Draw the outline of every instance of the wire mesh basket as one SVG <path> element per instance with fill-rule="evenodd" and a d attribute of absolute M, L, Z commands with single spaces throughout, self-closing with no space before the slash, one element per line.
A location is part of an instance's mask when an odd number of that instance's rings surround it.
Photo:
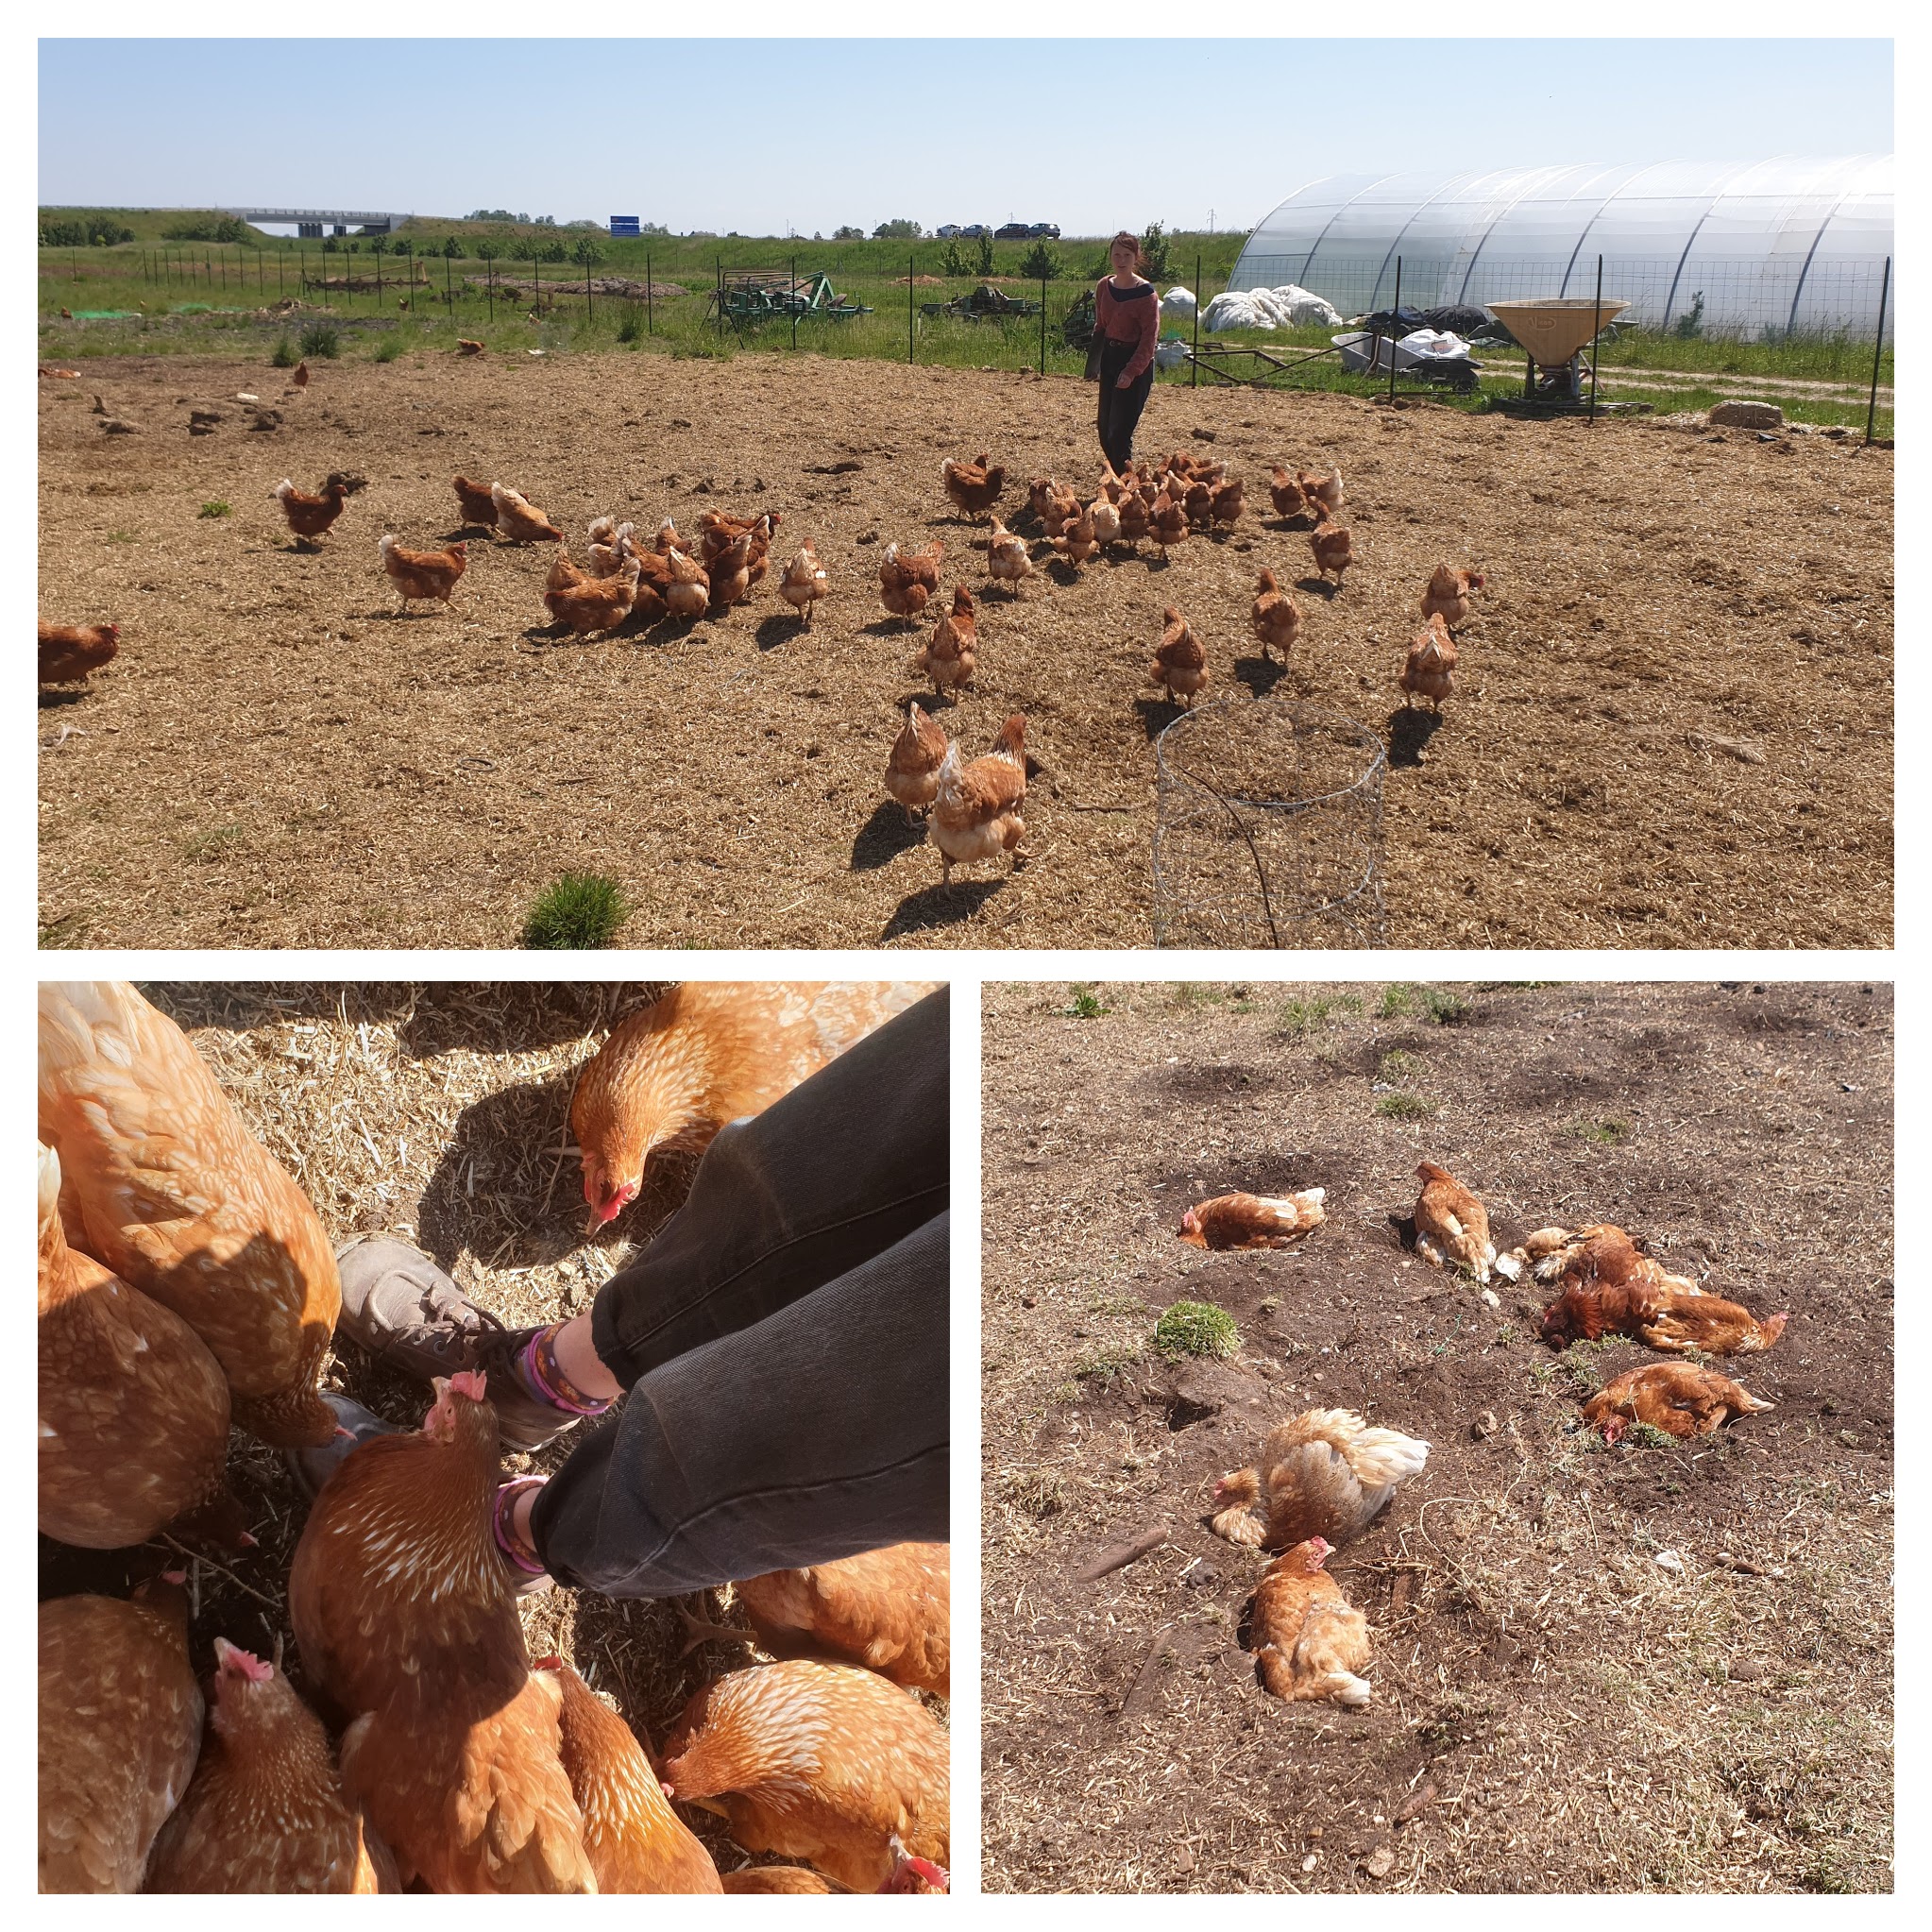
<path fill-rule="evenodd" d="M 1172 723 L 1157 739 L 1158 805 L 1153 848 L 1155 945 L 1166 948 L 1372 948 L 1387 944 L 1382 881 L 1381 788 L 1387 754 L 1377 734 L 1354 720 L 1313 707 L 1240 693 L 1199 707 Z"/>

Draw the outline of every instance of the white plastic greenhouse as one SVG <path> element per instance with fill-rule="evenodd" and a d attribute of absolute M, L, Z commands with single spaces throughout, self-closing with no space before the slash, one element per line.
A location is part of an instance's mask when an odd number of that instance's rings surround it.
<path fill-rule="evenodd" d="M 1414 308 L 1593 295 L 1599 254 L 1603 258 L 1603 294 L 1630 302 L 1629 319 L 1658 331 L 1695 313 L 1705 331 L 1720 335 L 1870 333 L 1877 323 L 1884 265 L 1893 249 L 1893 165 L 1890 154 L 1828 159 L 1784 157 L 1754 164 L 1692 162 L 1552 167 L 1478 173 L 1331 176 L 1310 183 L 1278 206 L 1250 235 L 1228 285 L 1235 291 L 1298 283 L 1352 315 L 1392 304 L 1399 258 L 1402 305 Z"/>

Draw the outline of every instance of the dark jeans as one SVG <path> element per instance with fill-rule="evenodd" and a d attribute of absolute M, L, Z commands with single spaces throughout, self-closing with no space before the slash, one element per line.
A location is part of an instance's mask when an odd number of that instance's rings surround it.
<path fill-rule="evenodd" d="M 664 1596 L 905 1541 L 948 1539 L 949 992 L 923 999 L 757 1116 L 726 1126 L 707 1148 L 686 1203 L 641 1255 L 602 1287 L 592 1310 L 598 1355 L 630 1391 L 620 1407 L 596 1426 L 539 1495 L 531 1518 L 534 1546 L 558 1581 L 615 1596 Z"/>
<path fill-rule="evenodd" d="M 1134 432 L 1150 393 L 1154 376 L 1152 364 L 1127 389 L 1117 388 L 1118 379 L 1131 358 L 1135 345 L 1108 340 L 1103 345 L 1099 372 L 1098 420 L 1099 441 L 1108 461 L 1116 472 L 1123 472 L 1131 457 Z"/>

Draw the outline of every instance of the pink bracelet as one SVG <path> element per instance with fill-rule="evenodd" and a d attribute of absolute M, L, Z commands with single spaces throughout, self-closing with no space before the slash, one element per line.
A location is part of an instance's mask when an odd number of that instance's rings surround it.
<path fill-rule="evenodd" d="M 506 1507 L 514 1502 L 515 1497 L 525 1489 L 542 1487 L 549 1479 L 542 1476 L 514 1478 L 499 1486 L 492 1511 L 492 1531 L 499 1549 L 517 1568 L 528 1575 L 543 1574 L 547 1567 L 539 1560 L 535 1560 L 534 1549 L 528 1557 L 523 1552 L 523 1548 L 505 1528 Z"/>

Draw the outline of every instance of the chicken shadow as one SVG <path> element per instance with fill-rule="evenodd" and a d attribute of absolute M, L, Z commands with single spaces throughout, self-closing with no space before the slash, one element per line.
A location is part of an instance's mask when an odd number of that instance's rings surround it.
<path fill-rule="evenodd" d="M 602 1038 L 624 1016 L 662 995 L 673 982 L 610 979 L 576 981 L 435 982 L 395 991 L 408 996 L 395 1008 L 401 1015 L 396 1029 L 398 1043 L 415 1059 L 431 1059 L 457 1049 L 489 1054 L 536 1050 L 585 1037 Z M 351 987 L 352 994 L 381 990 Z"/>
<path fill-rule="evenodd" d="M 949 887 L 940 883 L 911 893 L 903 900 L 880 934 L 880 942 L 907 934 L 963 923 L 976 913 L 992 896 L 1006 888 L 1006 875 L 991 879 L 957 882 Z"/>
<path fill-rule="evenodd" d="M 875 870 L 889 864 L 900 855 L 926 841 L 925 822 L 907 822 L 904 809 L 895 799 L 883 799 L 856 836 L 852 848 L 851 869 L 856 871 Z"/>
<path fill-rule="evenodd" d="M 1313 595 L 1319 595 L 1330 603 L 1340 593 L 1341 585 L 1323 577 L 1306 575 L 1296 580 L 1296 587 Z"/>
<path fill-rule="evenodd" d="M 38 696 L 38 708 L 42 711 L 60 709 L 79 703 L 93 693 L 85 689 L 63 690 L 42 690 Z"/>
<path fill-rule="evenodd" d="M 754 632 L 754 641 L 761 652 L 768 652 L 779 648 L 787 642 L 805 634 L 809 627 L 797 616 L 789 613 L 780 614 L 774 613 L 762 619 Z"/>
<path fill-rule="evenodd" d="M 144 999 L 185 1029 L 211 1027 L 240 1034 L 294 1018 L 322 1018 L 389 1023 L 410 1012 L 418 989 L 385 982 L 248 982 L 143 980 L 138 985 Z"/>
<path fill-rule="evenodd" d="M 1421 754 L 1445 721 L 1440 713 L 1403 705 L 1396 707 L 1390 714 L 1385 729 L 1390 768 L 1416 768 L 1422 763 Z"/>
<path fill-rule="evenodd" d="M 1259 656 L 1236 657 L 1233 668 L 1236 679 L 1249 688 L 1257 698 L 1267 696 L 1287 673 L 1288 666 L 1270 658 Z"/>
<path fill-rule="evenodd" d="M 907 639 L 917 636 L 921 628 L 921 619 L 893 618 L 890 616 L 861 627 L 861 635 L 890 639 Z"/>
<path fill-rule="evenodd" d="M 1156 698 L 1142 696 L 1134 700 L 1135 708 L 1140 713 L 1145 737 L 1151 742 L 1175 721 L 1187 714 L 1186 708 L 1168 698 Z"/>

